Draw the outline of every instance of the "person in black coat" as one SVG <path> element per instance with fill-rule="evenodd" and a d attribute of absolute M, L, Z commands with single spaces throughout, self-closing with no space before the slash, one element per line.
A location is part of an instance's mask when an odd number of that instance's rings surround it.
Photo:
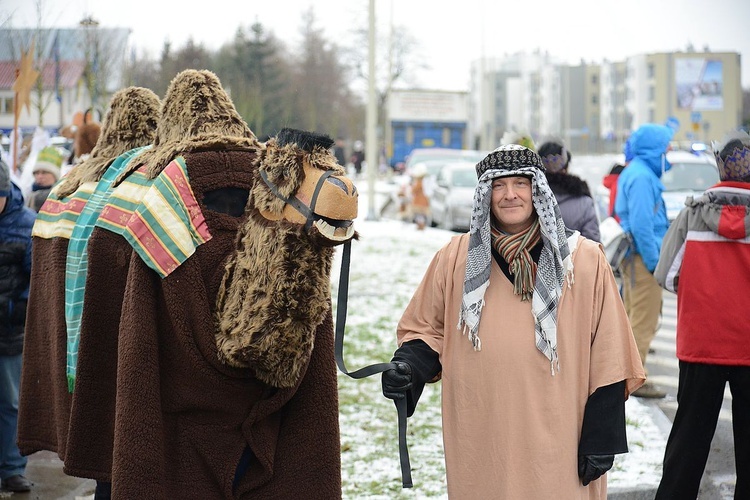
<path fill-rule="evenodd" d="M 572 156 L 561 140 L 551 139 L 539 146 L 538 153 L 546 169 L 546 176 L 549 186 L 556 197 L 566 228 L 577 230 L 585 237 L 598 242 L 600 241 L 599 223 L 593 199 L 586 181 L 575 175 L 569 173 L 568 169 Z"/>

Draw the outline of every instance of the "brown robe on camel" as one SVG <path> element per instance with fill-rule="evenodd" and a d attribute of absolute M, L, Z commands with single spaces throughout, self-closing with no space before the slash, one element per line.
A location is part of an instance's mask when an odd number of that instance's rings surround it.
<path fill-rule="evenodd" d="M 216 304 L 226 262 L 236 250 L 237 229 L 262 216 L 251 209 L 236 217 L 213 209 L 207 201 L 211 191 L 227 189 L 248 190 L 259 182 L 257 152 L 264 150 L 238 116 L 215 76 L 209 72 L 189 70 L 178 75 L 164 101 L 162 121 L 153 148 L 132 161 L 133 169 L 144 163 L 150 176 L 157 177 L 168 163 L 178 155 L 184 158 L 191 188 L 212 237 L 164 279 L 143 261 L 123 236 L 97 226 L 89 239 L 88 270 L 70 440 L 76 434 L 76 454 L 68 450 L 65 472 L 112 482 L 112 498 L 185 498 L 206 499 L 243 498 L 341 498 L 340 451 L 336 371 L 333 356 L 333 330 L 330 307 L 313 332 L 315 346 L 300 368 L 300 377 L 292 387 L 276 388 L 257 379 L 252 368 L 232 367 L 220 361 L 216 343 Z M 96 446 L 85 447 L 100 422 L 114 422 L 114 427 L 93 436 Z"/>
<path fill-rule="evenodd" d="M 114 93 L 96 145 L 88 158 L 73 169 L 53 190 L 49 198 L 40 210 L 32 237 L 32 272 L 26 325 L 21 387 L 19 397 L 18 444 L 22 454 L 28 455 L 41 450 L 54 451 L 65 462 L 68 440 L 69 418 L 73 395 L 69 392 L 66 374 L 67 334 L 65 314 L 65 289 L 66 259 L 72 226 L 97 182 L 117 157 L 132 149 L 149 144 L 154 138 L 160 103 L 158 97 L 150 90 L 137 87 L 129 87 Z M 98 425 L 106 427 L 106 420 Z"/>

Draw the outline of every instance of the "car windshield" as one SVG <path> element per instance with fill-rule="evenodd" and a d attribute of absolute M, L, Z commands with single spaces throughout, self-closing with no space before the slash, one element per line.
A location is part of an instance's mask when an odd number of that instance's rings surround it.
<path fill-rule="evenodd" d="M 458 187 L 474 188 L 478 182 L 474 168 L 468 168 L 466 169 L 458 169 L 454 171 L 451 178 L 453 186 Z"/>
<path fill-rule="evenodd" d="M 711 164 L 695 163 L 682 163 L 678 162 L 672 164 L 672 168 L 664 173 L 661 179 L 666 191 L 698 191 L 702 192 L 715 184 L 719 181 L 719 175 L 716 167 Z"/>
<path fill-rule="evenodd" d="M 445 164 L 455 161 L 455 159 L 439 159 L 437 160 L 431 160 L 425 161 L 420 163 L 424 164 L 427 170 L 427 176 L 436 176 Z"/>
<path fill-rule="evenodd" d="M 486 156 L 485 152 L 473 150 L 462 150 L 458 149 L 454 150 L 437 149 L 433 151 L 428 150 L 420 151 L 414 151 L 409 157 L 407 161 L 407 166 L 411 166 L 421 162 L 429 162 L 439 160 L 446 163 L 457 160 L 473 162 L 478 162 Z"/>

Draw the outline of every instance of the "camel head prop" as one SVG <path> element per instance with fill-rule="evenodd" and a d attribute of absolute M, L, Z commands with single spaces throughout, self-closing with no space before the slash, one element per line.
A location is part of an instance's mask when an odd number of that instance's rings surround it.
<path fill-rule="evenodd" d="M 270 222 L 283 220 L 293 224 L 304 226 L 305 231 L 321 245 L 335 246 L 355 238 L 353 219 L 357 217 L 358 201 L 358 192 L 352 181 L 344 176 L 344 171 L 330 151 L 334 141 L 327 136 L 284 128 L 277 136 L 269 140 L 261 154 L 258 174 L 262 182 L 256 182 L 253 192 L 253 199 L 255 207 L 263 218 Z"/>

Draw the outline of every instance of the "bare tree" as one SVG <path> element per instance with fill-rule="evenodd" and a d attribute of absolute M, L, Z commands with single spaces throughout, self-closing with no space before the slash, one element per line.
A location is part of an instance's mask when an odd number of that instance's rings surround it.
<path fill-rule="evenodd" d="M 301 127 L 311 130 L 338 135 L 345 123 L 345 117 L 351 109 L 354 99 L 349 87 L 347 67 L 342 63 L 341 48 L 326 39 L 321 29 L 317 27 L 313 9 L 312 7 L 302 15 L 302 42 L 296 59 L 294 84 L 295 88 L 297 116 Z"/>

